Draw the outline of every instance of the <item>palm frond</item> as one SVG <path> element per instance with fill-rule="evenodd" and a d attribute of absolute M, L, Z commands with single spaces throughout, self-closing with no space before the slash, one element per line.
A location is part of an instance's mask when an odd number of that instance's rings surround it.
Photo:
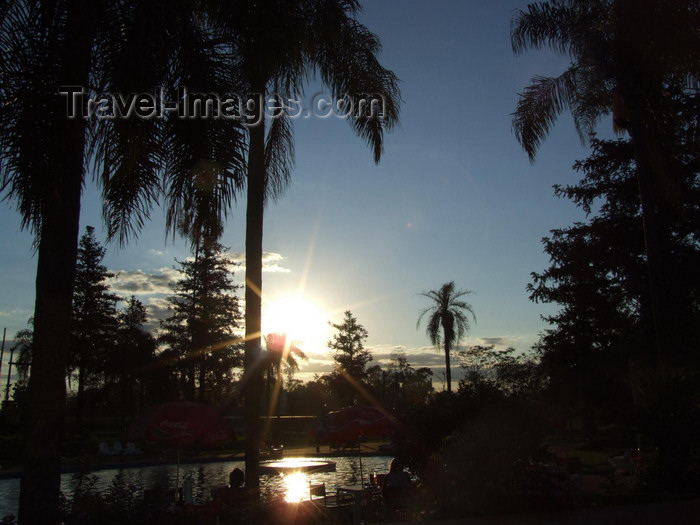
<path fill-rule="evenodd" d="M 592 78 L 591 72 L 578 69 L 579 74 L 577 81 L 582 89 L 578 89 L 570 107 L 575 127 L 581 141 L 586 142 L 594 135 L 594 131 L 602 116 L 611 113 L 614 87 L 608 84 L 604 79 Z"/>
<path fill-rule="evenodd" d="M 439 349 L 442 344 L 442 338 L 440 329 L 441 325 L 439 312 L 434 312 L 429 318 L 426 327 L 426 334 L 434 346 Z"/>
<path fill-rule="evenodd" d="M 232 123 L 214 119 L 215 120 L 171 121 L 167 150 L 169 154 L 165 176 L 166 212 L 166 225 L 169 232 L 178 231 L 196 243 L 201 234 L 215 239 L 219 237 L 236 196 L 244 186 L 245 162 L 242 153 L 244 147 L 243 132 Z"/>
<path fill-rule="evenodd" d="M 294 137 L 292 124 L 285 111 L 281 110 L 278 114 L 272 117 L 266 139 L 265 148 L 265 178 L 266 196 L 275 200 L 284 193 L 291 180 L 291 173 L 294 166 Z"/>
<path fill-rule="evenodd" d="M 418 327 L 425 316 L 429 314 L 426 326 L 426 332 L 432 344 L 439 348 L 444 341 L 450 344 L 460 341 L 470 328 L 469 315 L 476 323 L 476 317 L 472 306 L 461 298 L 474 292 L 466 290 L 455 291 L 455 285 L 453 281 L 444 284 L 441 288 L 418 294 L 431 300 L 431 304 L 420 312 L 416 326 Z M 454 321 L 453 333 L 441 335 L 441 328 L 445 331 L 442 321 L 445 315 L 451 315 Z"/>
<path fill-rule="evenodd" d="M 56 130 L 62 119 L 52 87 L 58 85 L 59 63 L 54 56 L 62 38 L 62 29 L 65 19 L 60 16 L 42 16 L 42 7 L 34 3 L 20 2 L 9 2 L 2 5 L 0 24 L 0 48 L 4 51 L 0 55 L 0 194 L 4 200 L 14 201 L 22 219 L 21 226 L 31 231 L 36 237 L 41 228 L 43 203 L 47 193 L 51 191 L 53 169 L 52 154 L 61 156 L 56 150 Z M 52 24 L 47 26 L 46 19 L 51 19 Z"/>
<path fill-rule="evenodd" d="M 574 50 L 580 12 L 581 3 L 573 0 L 565 1 L 541 2 L 529 4 L 526 10 L 517 10 L 511 21 L 511 42 L 514 53 L 519 54 L 531 48 L 538 49 L 550 49 L 560 53 L 569 54 Z"/>
<path fill-rule="evenodd" d="M 117 238 L 121 244 L 125 244 L 131 236 L 136 235 L 150 217 L 151 210 L 156 203 L 161 190 L 160 174 L 164 157 L 160 140 L 159 126 L 156 120 L 126 119 L 115 120 L 102 122 L 95 136 L 92 150 L 95 173 L 98 173 L 103 187 L 104 209 L 103 213 L 109 238 Z"/>
<path fill-rule="evenodd" d="M 416 323 L 416 328 L 419 328 L 421 322 L 424 316 L 432 311 L 433 311 L 434 307 L 433 306 L 429 306 L 425 308 L 424 308 L 419 315 L 419 316 Z M 418 295 L 423 295 L 429 297 L 427 294 L 423 293 Z"/>
<path fill-rule="evenodd" d="M 122 243 L 140 230 L 161 195 L 166 195 L 166 231 L 174 235 L 177 230 L 196 243 L 203 234 L 218 239 L 236 194 L 243 186 L 243 166 L 244 132 L 239 121 L 221 118 L 216 114 L 188 119 L 171 114 L 164 118 L 114 120 L 102 123 L 94 129 L 90 151 L 104 187 L 106 223 L 111 236 L 118 236 Z M 190 3 L 182 1 L 168 3 L 158 1 L 118 4 L 113 16 L 119 21 L 116 31 L 105 30 L 106 38 L 96 53 L 101 75 L 94 78 L 95 87 L 117 93 L 151 93 L 161 97 L 161 86 L 172 86 L 163 92 L 166 102 L 179 102 L 190 115 L 195 110 L 194 94 L 210 93 L 216 96 L 237 88 L 231 83 L 236 74 L 231 66 L 230 52 L 220 41 L 213 38 L 213 29 L 201 15 L 193 16 Z M 154 25 L 149 22 L 161 12 L 168 23 Z M 189 101 L 179 98 L 184 94 L 175 87 L 183 87 L 193 96 Z"/>
<path fill-rule="evenodd" d="M 471 328 L 471 324 L 468 316 L 456 307 L 450 310 L 454 316 L 456 330 L 455 331 L 455 338 L 456 342 L 461 341 L 464 336 L 468 333 Z M 464 310 L 470 314 L 476 323 L 476 317 L 471 305 L 465 305 Z"/>
<path fill-rule="evenodd" d="M 157 118 L 140 119 L 132 117 L 128 118 L 104 119 L 92 119 L 87 154 L 97 178 L 102 185 L 105 204 L 103 213 L 109 237 L 117 238 L 122 245 L 138 233 L 148 219 L 162 192 L 162 173 L 168 156 L 163 142 L 164 122 Z M 150 23 L 167 6 L 161 1 L 148 2 L 123 2 L 107 3 L 105 15 L 99 23 L 100 38 L 96 43 L 94 53 L 95 66 L 91 80 L 93 92 L 124 95 L 155 92 L 167 82 L 169 55 L 174 48 L 166 30 L 171 25 Z M 176 1 L 170 10 L 178 6 Z"/>
<path fill-rule="evenodd" d="M 514 132 L 518 141 L 529 156 L 531 162 L 534 162 L 537 149 L 548 135 L 559 115 L 571 106 L 575 96 L 577 69 L 571 68 L 558 77 L 549 77 L 537 76 L 532 79 L 531 83 L 519 97 L 518 103 L 515 111 L 512 115 L 512 123 Z M 584 140 L 584 136 L 580 137 Z"/>
<path fill-rule="evenodd" d="M 330 23 L 327 19 L 323 21 L 323 27 L 313 27 L 313 36 L 315 40 L 313 59 L 319 70 L 322 81 L 330 88 L 332 95 L 336 98 L 348 97 L 355 105 L 355 112 L 347 119 L 355 131 L 372 149 L 374 159 L 377 164 L 382 155 L 384 132 L 392 129 L 398 122 L 401 100 L 398 79 L 395 74 L 381 65 L 377 58 L 381 48 L 378 38 L 353 18 L 336 12 Z M 358 106 L 361 100 L 365 101 L 364 111 Z M 376 103 L 370 104 L 373 99 Z"/>

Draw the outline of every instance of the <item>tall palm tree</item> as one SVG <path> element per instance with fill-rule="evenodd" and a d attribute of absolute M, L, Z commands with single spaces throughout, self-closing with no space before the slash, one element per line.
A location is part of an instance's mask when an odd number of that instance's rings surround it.
<path fill-rule="evenodd" d="M 674 281 L 673 259 L 668 241 L 670 217 L 685 214 L 674 160 L 672 156 L 668 122 L 675 117 L 670 100 L 675 94 L 696 88 L 700 67 L 697 50 L 700 46 L 700 1 L 670 2 L 662 0 L 552 0 L 532 4 L 516 13 L 512 21 L 511 37 L 514 53 L 521 53 L 528 49 L 549 49 L 571 57 L 570 67 L 556 78 L 537 76 L 521 95 L 513 116 L 513 127 L 517 138 L 533 162 L 537 150 L 552 128 L 560 113 L 569 109 L 582 141 L 593 132 L 602 115 L 612 113 L 614 129 L 620 133 L 628 132 L 634 148 L 643 219 L 653 323 L 657 352 L 661 361 L 662 349 L 674 350 L 682 346 L 673 327 L 682 325 L 683 313 L 679 300 L 683 285 Z"/>
<path fill-rule="evenodd" d="M 0 37 L 3 50 L 0 113 L 0 153 L 2 157 L 2 190 L 17 202 L 23 226 L 32 228 L 36 236 L 35 245 L 38 253 L 33 354 L 27 394 L 27 434 L 20 500 L 20 523 L 56 523 L 57 519 L 60 476 L 60 438 L 65 400 L 65 375 L 71 305 L 77 252 L 80 202 L 87 126 L 85 120 L 65 118 L 65 102 L 56 95 L 58 86 L 73 85 L 88 86 L 90 73 L 89 60 L 96 28 L 92 21 L 101 9 L 99 2 L 72 2 L 50 5 L 46 3 L 16 2 L 2 5 Z"/>
<path fill-rule="evenodd" d="M 270 94 L 277 94 L 284 100 L 301 95 L 307 79 L 317 72 L 332 96 L 340 98 L 347 95 L 371 94 L 383 98 L 383 114 L 348 119 L 355 132 L 367 142 L 373 151 L 375 162 L 379 162 L 383 148 L 384 132 L 392 128 L 398 120 L 400 98 L 397 78 L 392 72 L 382 67 L 377 58 L 380 48 L 379 39 L 355 19 L 360 6 L 358 0 L 249 0 L 241 2 L 218 2 L 216 18 L 224 21 L 233 38 L 232 46 L 239 59 L 240 72 L 253 98 L 252 123 L 248 129 L 246 237 L 245 342 L 244 385 L 246 441 L 245 447 L 246 485 L 255 488 L 259 485 L 260 402 L 263 384 L 261 360 L 261 320 L 263 229 L 264 206 L 267 200 L 279 196 L 289 182 L 293 161 L 293 129 L 285 112 L 266 120 L 265 101 Z"/>
<path fill-rule="evenodd" d="M 215 34 L 203 13 L 193 13 L 195 3 L 187 0 L 165 1 L 69 0 L 65 2 L 14 0 L 3 3 L 0 12 L 0 75 L 0 190 L 18 206 L 23 226 L 33 231 L 38 258 L 33 356 L 28 387 L 28 423 L 21 488 L 19 520 L 21 524 L 56 523 L 59 504 L 61 441 L 65 400 L 65 372 L 77 251 L 81 192 L 87 167 L 91 167 L 96 179 L 102 182 L 105 201 L 105 218 L 110 234 L 124 242 L 140 229 L 164 188 L 177 188 L 177 181 L 200 179 L 200 172 L 219 181 L 215 202 L 223 214 L 233 189 L 241 186 L 242 135 L 240 126 L 206 121 L 195 132 L 187 124 L 166 119 L 122 119 L 108 120 L 68 118 L 65 97 L 57 95 L 65 86 L 83 87 L 90 93 L 111 92 L 124 94 L 149 92 L 185 81 L 200 82 L 231 87 L 233 68 L 229 57 L 216 46 Z M 81 109 L 86 107 L 85 97 L 76 96 Z M 183 200 L 192 188 L 183 183 Z M 182 213 L 173 211 L 173 223 L 177 223 Z"/>
<path fill-rule="evenodd" d="M 419 294 L 430 299 L 433 303 L 424 309 L 418 317 L 417 328 L 424 316 L 428 315 L 426 327 L 426 332 L 433 345 L 438 349 L 442 346 L 445 353 L 446 375 L 447 390 L 451 392 L 451 380 L 450 357 L 451 352 L 470 328 L 469 315 L 476 323 L 476 318 L 472 306 L 461 298 L 473 292 L 469 291 L 455 291 L 455 282 L 447 282 L 439 289 Z"/>

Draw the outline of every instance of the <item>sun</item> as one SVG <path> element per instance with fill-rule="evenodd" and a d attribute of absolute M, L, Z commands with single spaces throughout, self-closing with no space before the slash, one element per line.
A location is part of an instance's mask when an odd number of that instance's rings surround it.
<path fill-rule="evenodd" d="M 288 338 L 300 347 L 303 351 L 308 352 L 320 351 L 326 347 L 326 343 L 329 337 L 329 328 L 327 316 L 312 302 L 300 296 L 288 296 L 266 303 L 263 308 L 262 328 L 264 336 L 271 333 L 287 334 Z"/>

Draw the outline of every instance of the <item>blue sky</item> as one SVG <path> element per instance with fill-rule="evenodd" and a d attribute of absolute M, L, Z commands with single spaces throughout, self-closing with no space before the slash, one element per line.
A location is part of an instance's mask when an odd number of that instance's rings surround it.
<path fill-rule="evenodd" d="M 328 321 L 339 322 L 348 308 L 369 331 L 368 346 L 380 361 L 395 349 L 403 349 L 413 365 L 440 367 L 444 357 L 431 348 L 422 328 L 416 330 L 416 320 L 426 301 L 418 293 L 437 288 L 452 279 L 459 288 L 475 291 L 469 298 L 478 318 L 464 344 L 491 343 L 527 351 L 545 326 L 539 315 L 553 312 L 553 306 L 530 303 L 525 289 L 532 271 L 541 271 L 549 265 L 540 240 L 551 230 L 585 218 L 571 203 L 553 197 L 552 184 L 575 183 L 579 178 L 570 165 L 588 154 L 576 135 L 569 115 L 563 115 L 532 166 L 511 132 L 511 115 L 520 93 L 533 75 L 558 75 L 566 66 L 568 60 L 550 53 L 532 52 L 516 57 L 511 51 L 509 32 L 513 11 L 528 4 L 520 1 L 434 0 L 368 0 L 359 19 L 382 40 L 381 62 L 400 77 L 403 102 L 400 126 L 387 136 L 381 164 L 375 166 L 370 149 L 338 118 L 295 119 L 296 161 L 292 184 L 282 199 L 268 207 L 265 222 L 264 250 L 268 253 L 264 278 L 264 300 L 269 306 L 281 298 L 301 291 Z M 13 207 L 4 202 L 0 208 L 2 255 L 0 259 L 0 328 L 7 326 L 8 338 L 24 326 L 33 309 L 36 260 L 32 251 L 30 234 L 19 231 L 20 219 Z M 126 295 L 128 288 L 160 293 L 174 261 L 188 256 L 184 241 L 165 239 L 163 210 L 157 209 L 139 238 L 123 248 L 108 243 L 107 266 L 122 273 L 114 288 Z M 227 225 L 222 242 L 238 255 L 244 250 L 244 198 L 240 200 Z M 105 240 L 97 190 L 89 184 L 83 198 L 82 225 L 95 225 L 100 240 Z M 301 367 L 305 375 L 329 370 L 328 353 L 312 353 L 312 359 Z M 163 294 L 141 293 L 139 298 L 154 308 L 162 306 Z M 322 90 L 321 85 L 310 84 L 305 99 Z M 604 119 L 600 129 L 605 134 L 611 123 Z"/>

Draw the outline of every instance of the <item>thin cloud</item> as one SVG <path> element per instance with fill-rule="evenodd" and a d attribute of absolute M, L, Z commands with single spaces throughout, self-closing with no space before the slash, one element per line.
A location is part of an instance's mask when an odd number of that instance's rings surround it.
<path fill-rule="evenodd" d="M 236 253 L 231 253 L 227 254 L 227 257 L 233 261 L 235 263 L 239 264 L 243 266 L 245 262 L 245 253 L 239 252 L 234 252 Z"/>
<path fill-rule="evenodd" d="M 279 263 L 285 259 L 281 254 L 277 253 L 269 252 L 265 252 L 263 255 L 263 272 L 272 273 L 290 273 L 291 270 L 280 265 Z"/>
<path fill-rule="evenodd" d="M 417 349 L 405 353 L 409 364 L 414 368 L 422 368 L 424 367 L 431 368 L 435 373 L 435 369 L 444 369 L 445 360 L 443 352 L 438 352 L 433 348 L 422 350 Z"/>
<path fill-rule="evenodd" d="M 513 336 L 509 335 L 497 337 L 483 337 L 477 338 L 474 344 L 478 344 L 484 346 L 494 346 L 496 350 L 504 350 L 510 347 L 522 352 L 528 353 L 532 346 L 539 337 L 536 335 L 524 335 L 526 334 Z"/>
<path fill-rule="evenodd" d="M 171 285 L 179 279 L 180 275 L 178 271 L 171 268 L 164 267 L 152 272 L 146 272 L 142 270 L 125 270 L 115 271 L 115 277 L 109 280 L 108 283 L 114 292 L 124 295 L 138 295 L 167 294 L 172 292 Z"/>
<path fill-rule="evenodd" d="M 393 355 L 399 352 L 403 352 L 405 353 L 410 364 L 413 366 L 409 355 L 407 347 L 403 345 L 398 345 L 383 344 L 379 345 L 373 345 L 367 348 L 371 353 L 373 357 L 372 364 L 382 364 L 383 366 L 387 364 L 391 361 Z"/>
<path fill-rule="evenodd" d="M 504 346 L 508 344 L 508 338 L 504 337 L 481 337 L 476 340 L 482 345 Z"/>
<path fill-rule="evenodd" d="M 171 313 L 169 310 L 169 304 L 165 297 L 150 297 L 145 305 L 147 312 L 148 320 L 145 326 L 145 329 L 153 333 L 159 326 L 160 320 L 166 319 Z"/>
<path fill-rule="evenodd" d="M 286 259 L 282 254 L 274 252 L 264 252 L 262 258 L 263 268 L 263 272 L 268 273 L 291 273 L 291 269 L 285 267 L 280 263 Z M 240 264 L 236 268 L 237 271 L 245 271 L 245 254 L 238 252 L 228 254 L 228 257 L 235 263 Z"/>
<path fill-rule="evenodd" d="M 24 309 L 14 309 L 10 310 L 0 311 L 0 317 L 12 317 L 22 315 L 29 315 L 32 313 L 28 310 Z"/>

